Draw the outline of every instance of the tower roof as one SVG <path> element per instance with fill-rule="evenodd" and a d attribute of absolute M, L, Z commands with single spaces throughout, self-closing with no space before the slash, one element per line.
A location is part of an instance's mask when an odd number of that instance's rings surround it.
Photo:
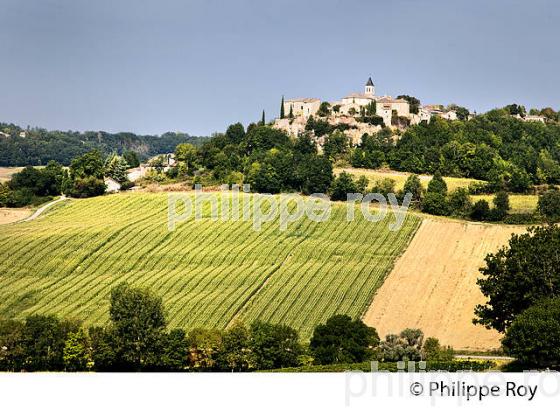
<path fill-rule="evenodd" d="M 374 86 L 373 82 L 372 81 L 371 77 L 369 77 L 368 82 L 367 80 L 366 86 Z"/>

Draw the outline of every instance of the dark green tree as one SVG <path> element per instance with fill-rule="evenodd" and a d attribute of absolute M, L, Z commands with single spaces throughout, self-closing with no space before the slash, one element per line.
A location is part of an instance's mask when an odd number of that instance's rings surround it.
<path fill-rule="evenodd" d="M 222 343 L 219 351 L 217 355 L 217 366 L 222 370 L 238 372 L 254 370 L 256 367 L 256 359 L 255 355 L 251 349 L 250 342 L 250 333 L 246 326 L 240 322 L 236 322 L 228 329 L 224 333 L 222 337 Z"/>
<path fill-rule="evenodd" d="M 430 193 L 437 193 L 442 195 L 445 196 L 447 195 L 447 185 L 439 171 L 437 171 L 434 175 L 433 177 L 428 184 L 427 192 Z"/>
<path fill-rule="evenodd" d="M 284 119 L 285 115 L 284 102 L 284 97 L 283 95 L 281 100 L 280 115 L 280 119 Z"/>
<path fill-rule="evenodd" d="M 298 365 L 298 356 L 301 354 L 302 350 L 298 340 L 298 333 L 292 328 L 288 326 L 279 324 L 274 324 L 257 321 L 252 324 L 250 328 L 250 348 L 255 356 L 256 365 L 258 369 L 276 369 L 286 367 L 294 367 Z"/>
<path fill-rule="evenodd" d="M 488 300 L 485 304 L 477 306 L 475 310 L 476 322 L 503 332 L 507 329 L 516 316 L 542 298 L 560 296 L 560 231 L 560 227 L 554 225 L 545 227 L 528 227 L 528 233 L 519 235 L 513 235 L 509 241 L 509 246 L 501 248 L 498 252 L 488 255 L 485 259 L 486 265 L 481 269 L 482 277 L 477 282 L 483 294 Z"/>
<path fill-rule="evenodd" d="M 539 196 L 537 209 L 540 213 L 548 222 L 553 223 L 560 221 L 560 191 L 556 190 L 550 190 Z"/>
<path fill-rule="evenodd" d="M 336 177 L 333 182 L 330 189 L 330 196 L 331 200 L 338 201 L 347 201 L 347 194 L 358 193 L 358 189 L 352 175 L 344 171 Z"/>
<path fill-rule="evenodd" d="M 542 299 L 516 316 L 507 330 L 502 343 L 506 353 L 515 357 L 522 363 L 525 368 L 534 369 L 558 368 L 560 364 L 560 297 L 546 299 Z"/>
<path fill-rule="evenodd" d="M 111 331 L 116 354 L 116 358 L 122 367 L 120 370 L 138 371 L 157 367 L 161 356 L 161 342 L 163 338 L 166 324 L 164 310 L 161 298 L 155 295 L 149 290 L 130 287 L 127 283 L 123 283 L 114 288 L 111 292 L 109 313 L 112 327 Z"/>
<path fill-rule="evenodd" d="M 490 211 L 490 207 L 487 201 L 482 199 L 476 202 L 473 206 L 471 213 L 471 218 L 474 220 L 479 221 L 483 221 L 489 219 Z"/>
<path fill-rule="evenodd" d="M 378 346 L 379 342 L 379 337 L 375 329 L 366 325 L 359 319 L 352 320 L 348 315 L 335 315 L 327 320 L 326 324 L 321 324 L 315 327 L 310 343 L 310 349 L 317 364 L 346 363 L 353 363 L 365 361 L 372 357 L 374 348 Z"/>

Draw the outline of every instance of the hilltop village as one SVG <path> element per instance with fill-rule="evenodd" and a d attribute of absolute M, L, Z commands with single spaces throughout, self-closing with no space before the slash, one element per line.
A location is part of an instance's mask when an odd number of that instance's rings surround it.
<path fill-rule="evenodd" d="M 274 127 L 285 131 L 292 136 L 296 136 L 312 127 L 310 123 L 321 121 L 344 132 L 351 139 L 354 144 L 358 144 L 363 134 L 367 133 L 373 135 L 385 127 L 395 130 L 403 130 L 412 125 L 418 124 L 424 121 L 429 123 L 432 117 L 436 116 L 448 120 L 467 120 L 473 118 L 477 113 L 471 114 L 466 108 L 453 105 L 445 107 L 441 105 L 421 105 L 417 98 L 406 95 L 401 95 L 396 98 L 386 95 L 380 96 L 375 93 L 375 85 L 370 77 L 365 84 L 363 93 L 352 93 L 336 101 L 326 102 L 316 98 L 308 98 L 282 99 L 280 117 L 274 121 Z M 527 121 L 539 121 L 544 122 L 544 117 L 532 115 L 528 115 L 522 118 Z M 321 140 L 320 135 L 316 135 Z"/>

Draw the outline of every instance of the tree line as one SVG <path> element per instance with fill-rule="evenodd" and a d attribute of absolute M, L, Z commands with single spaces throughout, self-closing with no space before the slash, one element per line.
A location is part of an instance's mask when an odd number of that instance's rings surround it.
<path fill-rule="evenodd" d="M 50 315 L 32 315 L 22 320 L 0 320 L 0 371 L 247 371 L 266 370 L 315 365 L 358 363 L 373 360 L 392 362 L 407 360 L 425 360 L 437 362 L 451 362 L 453 355 L 452 349 L 441 346 L 436 338 L 425 338 L 419 329 L 406 329 L 398 335 L 389 335 L 381 342 L 375 329 L 345 315 L 336 315 L 316 327 L 308 345 L 301 342 L 297 331 L 286 325 L 257 321 L 248 326 L 240 322 L 235 322 L 225 330 L 195 328 L 187 332 L 178 328 L 169 328 L 162 299 L 147 289 L 135 288 L 124 283 L 113 288 L 110 295 L 109 324 L 103 327 L 93 326 L 87 329 L 77 320 L 68 319 L 62 320 Z"/>
<path fill-rule="evenodd" d="M 30 128 L 24 129 L 16 125 L 7 123 L 0 123 L 0 166 L 12 166 L 45 165 L 50 161 L 55 161 L 64 165 L 69 165 L 71 160 L 92 150 L 99 150 L 104 156 L 115 152 L 122 155 L 127 151 L 134 151 L 142 160 L 159 154 L 172 152 L 178 144 L 187 142 L 197 145 L 201 144 L 206 138 L 193 137 L 182 133 L 165 133 L 160 136 L 148 135 L 139 135 L 127 132 L 115 133 L 89 131 L 85 132 L 69 131 L 51 131 L 41 128 Z"/>

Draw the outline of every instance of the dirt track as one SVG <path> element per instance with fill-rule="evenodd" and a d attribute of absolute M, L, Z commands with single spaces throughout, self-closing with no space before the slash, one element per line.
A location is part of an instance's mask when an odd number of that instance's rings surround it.
<path fill-rule="evenodd" d="M 379 290 L 364 317 L 366 323 L 375 327 L 382 338 L 389 333 L 397 333 L 408 327 L 421 328 L 426 336 L 438 337 L 442 344 L 449 345 L 457 349 L 474 350 L 485 350 L 499 347 L 500 334 L 472 324 L 474 306 L 485 301 L 475 282 L 479 275 L 478 268 L 484 265 L 484 257 L 507 243 L 512 233 L 524 232 L 525 228 L 517 227 L 456 222 L 443 220 L 425 219 L 406 251 L 397 262 L 393 270 Z"/>

